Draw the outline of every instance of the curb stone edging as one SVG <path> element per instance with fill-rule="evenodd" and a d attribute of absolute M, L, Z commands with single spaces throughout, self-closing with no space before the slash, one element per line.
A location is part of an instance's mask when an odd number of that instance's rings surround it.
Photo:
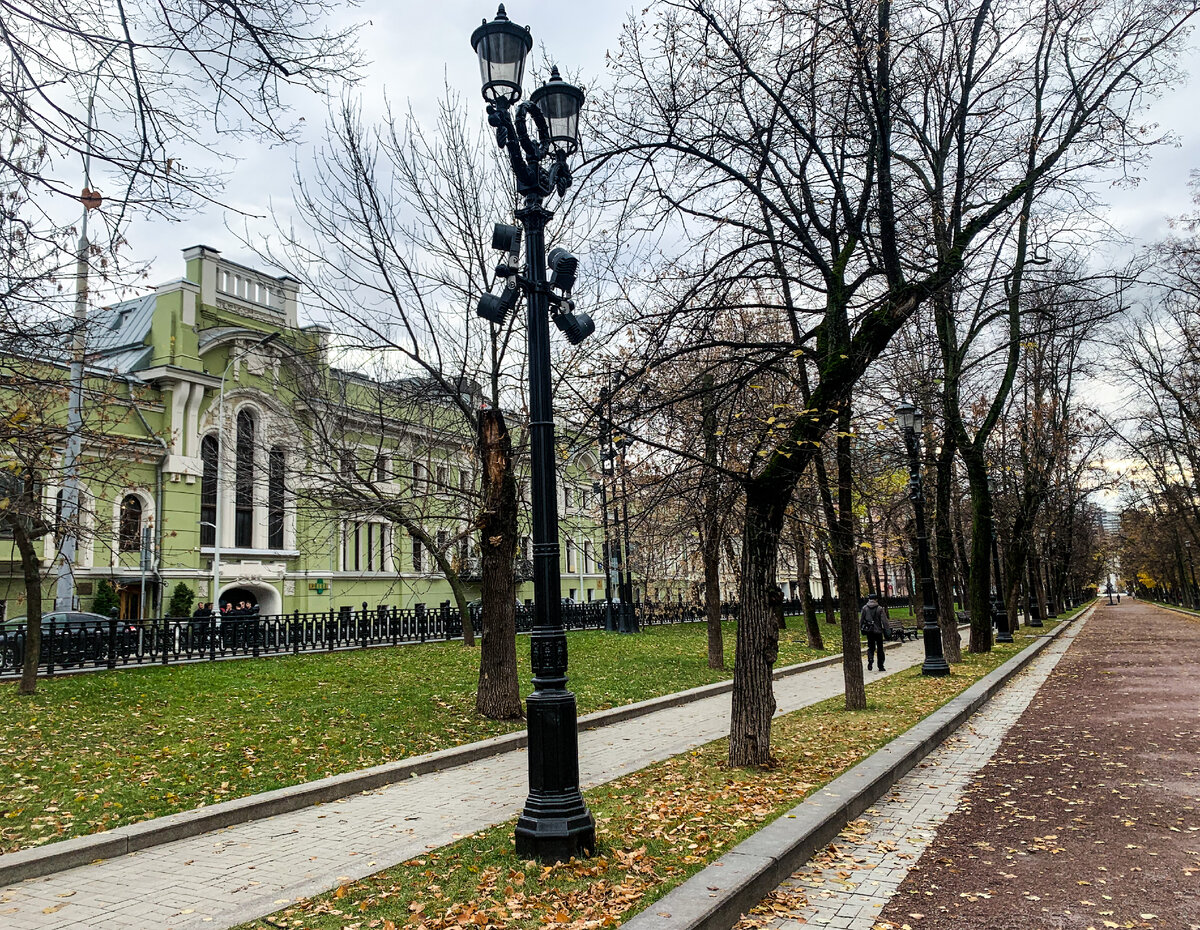
<path fill-rule="evenodd" d="M 468 744 L 362 769 L 163 816 L 108 830 L 0 855 L 0 887 L 198 835 L 378 789 L 412 778 L 526 748 L 527 732 L 517 731 Z M 733 691 L 731 679 L 588 714 L 578 719 L 579 730 L 601 728 L 702 699 Z M 775 680 L 841 663 L 841 652 L 772 671 Z M 903 644 L 888 643 L 889 649 Z"/>
<path fill-rule="evenodd" d="M 884 795 L 903 776 L 964 723 L 978 709 L 1061 634 L 1093 613 L 1094 605 L 1063 621 L 1053 632 L 1038 639 L 930 715 L 751 836 L 623 924 L 624 930 L 727 930 L 815 853 L 835 838 L 845 826 Z"/>

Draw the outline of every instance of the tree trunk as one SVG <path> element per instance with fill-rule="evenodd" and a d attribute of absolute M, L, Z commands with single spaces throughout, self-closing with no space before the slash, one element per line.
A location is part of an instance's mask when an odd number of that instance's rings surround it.
<path fill-rule="evenodd" d="M 500 409 L 492 407 L 479 412 L 478 447 L 482 464 L 481 485 L 483 504 L 479 519 L 481 559 L 481 613 L 484 619 L 481 641 L 480 664 L 476 704 L 477 713 L 492 719 L 515 719 L 523 716 L 517 671 L 515 616 L 516 589 L 514 571 L 517 537 L 517 488 L 514 474 L 511 437 Z"/>
<path fill-rule="evenodd" d="M 26 638 L 21 677 L 18 688 L 19 694 L 30 695 L 35 694 L 41 647 L 42 615 L 42 583 L 41 564 L 36 552 L 34 541 L 18 521 L 12 521 L 13 538 L 21 557 L 26 596 Z"/>
<path fill-rule="evenodd" d="M 848 402 L 839 413 L 836 447 L 838 494 L 837 514 L 830 531 L 840 608 L 843 651 L 843 672 L 846 710 L 865 710 L 866 699 L 859 625 L 858 585 L 854 539 L 854 505 L 852 480 L 851 411 Z"/>
<path fill-rule="evenodd" d="M 973 445 L 963 449 L 963 457 L 966 467 L 972 507 L 972 530 L 970 570 L 968 574 L 968 594 L 971 620 L 969 651 L 975 654 L 989 652 L 992 647 L 991 582 L 991 542 L 994 518 L 985 460 Z"/>
<path fill-rule="evenodd" d="M 811 551 L 807 541 L 798 523 L 795 530 L 795 555 L 798 569 L 802 612 L 806 633 L 807 644 L 811 649 L 824 650 L 823 637 L 817 620 L 815 607 L 811 593 Z"/>
<path fill-rule="evenodd" d="M 834 602 L 829 567 L 823 545 L 818 549 L 817 556 L 818 569 L 822 593 L 822 608 L 824 621 L 829 624 L 833 624 L 836 620 L 834 608 Z"/>
<path fill-rule="evenodd" d="M 950 510 L 954 463 L 956 448 L 949 436 L 945 435 L 936 462 L 935 503 L 933 540 L 934 578 L 938 599 L 938 618 L 941 631 L 945 658 L 950 663 L 962 662 L 960 638 L 957 627 L 954 598 L 954 545 Z"/>
<path fill-rule="evenodd" d="M 728 761 L 730 766 L 768 765 L 772 762 L 770 742 L 771 722 L 776 706 L 773 690 L 772 670 L 778 655 L 778 624 L 770 602 L 770 593 L 775 589 L 778 546 L 784 512 L 784 502 L 791 495 L 781 495 L 776 488 L 766 484 L 762 487 L 751 485 L 747 490 L 740 589 L 740 612 L 737 625 Z"/>
<path fill-rule="evenodd" d="M 720 538 L 715 536 L 711 539 L 705 539 L 702 555 L 705 583 L 705 604 L 707 628 L 708 656 L 708 667 L 714 669 L 725 669 L 724 657 L 720 581 Z"/>
<path fill-rule="evenodd" d="M 721 522 L 718 499 L 720 478 L 717 472 L 717 429 L 713 374 L 706 373 L 703 380 L 703 433 L 705 446 L 704 509 L 701 525 L 703 567 L 705 583 L 705 601 L 707 633 L 708 668 L 725 669 L 720 593 L 720 566 Z"/>

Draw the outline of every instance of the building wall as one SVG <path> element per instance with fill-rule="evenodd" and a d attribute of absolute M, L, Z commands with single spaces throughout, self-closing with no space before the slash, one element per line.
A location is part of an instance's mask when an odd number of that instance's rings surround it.
<path fill-rule="evenodd" d="M 84 506 L 75 579 L 80 608 L 89 609 L 101 578 L 123 588 L 128 614 L 137 615 L 142 576 L 139 551 L 119 551 L 121 500 L 133 494 L 142 506 L 142 523 L 153 531 L 153 567 L 147 578 L 148 597 L 140 615 L 156 616 L 180 581 L 195 591 L 197 603 L 213 600 L 213 547 L 201 541 L 202 440 L 221 434 L 223 482 L 217 497 L 223 533 L 219 591 L 241 588 L 254 592 L 264 612 L 325 611 L 344 607 L 437 605 L 452 598 L 448 582 L 436 572 L 427 553 L 421 570 L 413 568 L 412 539 L 384 517 L 342 513 L 337 502 L 304 498 L 299 483 L 313 480 L 317 467 L 337 467 L 315 460 L 321 453 L 310 440 L 313 434 L 288 408 L 289 352 L 320 359 L 323 330 L 298 326 L 296 282 L 240 266 L 201 246 L 185 251 L 186 278 L 159 288 L 145 306 L 135 301 L 95 314 L 95 345 L 111 347 L 114 357 L 135 359 L 101 393 L 109 410 L 98 429 L 112 442 L 83 462 Z M 444 412 L 433 409 L 344 435 L 366 455 L 384 450 L 395 461 L 397 487 L 410 482 L 414 457 L 434 471 L 443 463 L 451 476 L 472 465 Z M 585 541 L 599 554 L 598 513 L 560 502 L 564 529 L 579 551 L 562 555 L 562 594 L 584 601 L 604 597 L 599 564 L 582 564 Z M 254 416 L 257 437 L 251 546 L 235 546 L 236 423 L 242 410 Z M 268 547 L 267 453 L 274 445 L 283 448 L 292 466 L 282 547 Z M 363 564 L 356 570 L 343 549 L 345 526 L 356 521 L 386 528 L 390 538 L 383 564 Z M 24 588 L 11 540 L 0 539 L 0 599 L 9 618 L 23 614 Z M 426 530 L 460 527 L 470 515 L 431 500 Z M 56 540 L 52 533 L 41 541 L 46 582 L 44 610 L 53 605 Z M 351 379 L 342 401 L 369 405 L 372 382 Z M 584 459 L 568 462 L 562 476 L 576 487 L 591 486 Z M 46 512 L 53 515 L 57 483 L 44 488 Z M 250 347 L 271 331 L 282 334 L 274 346 Z M 519 599 L 532 599 L 532 584 L 518 586 Z M 330 383 L 331 371 L 317 368 L 323 383 Z M 220 401 L 224 373 L 224 417 Z"/>

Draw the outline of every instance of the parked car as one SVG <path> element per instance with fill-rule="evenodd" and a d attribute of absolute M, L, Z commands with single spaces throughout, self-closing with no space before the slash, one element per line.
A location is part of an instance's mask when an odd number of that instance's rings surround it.
<path fill-rule="evenodd" d="M 58 611 L 42 614 L 42 626 L 44 631 L 53 622 L 56 628 L 74 632 L 96 630 L 109 631 L 110 618 L 100 614 L 80 611 L 71 611 L 63 612 Z M 28 621 L 27 617 L 21 616 L 4 621 L 3 626 L 5 630 L 14 631 L 19 627 L 24 627 Z M 125 630 L 136 633 L 137 625 L 127 620 L 118 620 L 118 632 Z"/>
<path fill-rule="evenodd" d="M 42 614 L 42 661 L 47 662 L 52 658 L 56 666 L 66 666 L 101 660 L 107 656 L 111 631 L 110 618 L 100 614 L 78 611 L 57 611 Z M 4 667 L 17 667 L 23 662 L 28 618 L 21 616 L 6 620 L 0 627 L 0 648 L 3 654 L 0 664 Z M 127 620 L 117 620 L 117 651 L 126 654 L 136 642 L 138 630 L 137 625 Z"/>

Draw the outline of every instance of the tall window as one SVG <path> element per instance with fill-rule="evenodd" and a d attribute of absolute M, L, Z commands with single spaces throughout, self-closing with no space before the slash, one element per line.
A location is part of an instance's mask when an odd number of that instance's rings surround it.
<path fill-rule="evenodd" d="M 119 550 L 123 552 L 140 550 L 141 546 L 142 512 L 142 502 L 139 496 L 130 494 L 124 497 L 120 505 L 119 528 Z"/>
<path fill-rule="evenodd" d="M 268 548 L 281 550 L 284 546 L 285 500 L 286 489 L 285 484 L 285 467 L 286 463 L 285 450 L 276 446 L 269 451 L 268 498 Z"/>
<path fill-rule="evenodd" d="M 596 570 L 596 566 L 593 554 L 593 543 L 585 540 L 583 548 L 583 563 L 585 572 L 590 573 Z"/>
<path fill-rule="evenodd" d="M 201 446 L 202 474 L 200 500 L 200 542 L 202 546 L 215 546 L 215 528 L 217 505 L 217 463 L 219 452 L 218 439 L 212 435 L 207 435 L 202 439 Z"/>
<path fill-rule="evenodd" d="M 574 542 L 568 539 L 565 544 L 566 570 L 569 573 L 576 573 L 575 547 Z"/>
<path fill-rule="evenodd" d="M 254 461 L 255 423 L 249 411 L 242 410 L 237 414 L 236 427 L 235 529 L 234 536 L 234 547 L 248 548 L 253 546 L 254 500 Z"/>
<path fill-rule="evenodd" d="M 424 567 L 423 548 L 421 542 L 416 536 L 411 537 L 412 543 L 412 567 L 415 572 L 424 572 Z"/>
<path fill-rule="evenodd" d="M 372 521 L 366 524 L 367 571 L 372 572 L 376 571 L 376 535 L 377 527 Z"/>

